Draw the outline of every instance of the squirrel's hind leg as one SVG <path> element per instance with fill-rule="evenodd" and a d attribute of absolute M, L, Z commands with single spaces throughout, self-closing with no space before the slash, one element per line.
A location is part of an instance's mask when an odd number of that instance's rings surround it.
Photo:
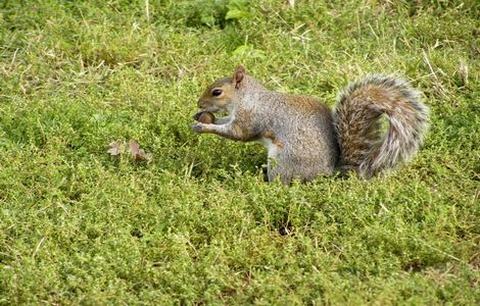
<path fill-rule="evenodd" d="M 326 165 L 319 160 L 308 160 L 295 155 L 287 154 L 289 153 L 283 150 L 274 155 L 269 151 L 268 165 L 267 170 L 268 181 L 270 182 L 274 181 L 278 177 L 282 183 L 289 185 L 294 179 L 303 182 L 311 181 L 320 175 L 331 175 L 334 170 L 334 164 Z"/>
<path fill-rule="evenodd" d="M 288 158 L 284 154 L 274 150 L 269 150 L 267 166 L 267 173 L 268 181 L 271 182 L 275 181 L 278 178 L 282 183 L 287 185 L 290 184 L 293 178 L 293 174 L 291 166 L 288 161 Z"/>
<path fill-rule="evenodd" d="M 267 165 L 267 173 L 268 181 L 271 182 L 275 181 L 278 177 L 282 183 L 287 185 L 291 183 L 292 178 L 289 174 L 286 168 L 281 165 L 279 165 L 276 161 L 269 158 Z"/>

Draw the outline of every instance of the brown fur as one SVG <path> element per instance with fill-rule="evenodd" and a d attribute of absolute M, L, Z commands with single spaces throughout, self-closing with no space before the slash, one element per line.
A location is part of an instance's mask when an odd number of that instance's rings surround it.
<path fill-rule="evenodd" d="M 396 78 L 380 76 L 371 76 L 363 80 L 352 84 L 341 95 L 335 111 L 336 126 L 341 152 L 341 164 L 344 169 L 355 169 L 362 177 L 369 177 L 383 170 L 393 167 L 397 164 L 408 159 L 417 149 L 420 145 L 427 126 L 428 109 L 419 101 L 418 93 L 413 89 L 406 82 Z M 379 127 L 379 120 L 382 115 L 386 116 L 390 124 L 386 135 L 381 135 Z"/>
<path fill-rule="evenodd" d="M 284 143 L 279 139 L 278 139 L 272 131 L 266 131 L 261 134 L 261 137 L 268 139 L 270 139 L 274 145 L 275 145 L 280 149 L 282 149 L 284 147 Z"/>
<path fill-rule="evenodd" d="M 199 108 L 208 110 L 209 107 L 215 106 L 221 110 L 226 110 L 226 107 L 231 101 L 234 96 L 235 87 L 232 82 L 233 82 L 233 78 L 223 78 L 216 81 L 207 88 L 199 99 L 198 104 Z M 216 97 L 211 94 L 214 89 L 221 89 L 222 93 L 220 96 Z"/>

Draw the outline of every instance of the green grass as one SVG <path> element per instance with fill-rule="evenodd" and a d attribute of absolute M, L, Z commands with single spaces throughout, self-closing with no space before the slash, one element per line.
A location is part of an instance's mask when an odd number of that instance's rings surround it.
<path fill-rule="evenodd" d="M 477 1 L 327 1 L 299 0 L 293 10 L 283 1 L 156 1 L 5 1 L 0 6 L 0 304 L 264 304 L 480 304 L 480 6 Z M 218 77 L 230 74 L 239 62 L 271 89 L 313 95 L 333 106 L 338 91 L 350 81 L 370 72 L 401 73 L 424 92 L 424 99 L 431 109 L 431 127 L 424 146 L 412 162 L 390 174 L 367 181 L 356 178 L 320 178 L 313 183 L 288 186 L 263 182 L 262 167 L 267 158 L 261 145 L 236 143 L 210 135 L 196 135 L 190 130 L 198 96 L 207 84 Z M 135 162 L 125 153 L 118 158 L 107 155 L 108 143 L 136 139 L 154 158 L 149 162 Z"/>

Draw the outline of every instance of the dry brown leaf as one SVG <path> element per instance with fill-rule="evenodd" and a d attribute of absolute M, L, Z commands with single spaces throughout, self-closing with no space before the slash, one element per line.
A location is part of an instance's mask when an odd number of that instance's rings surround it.
<path fill-rule="evenodd" d="M 134 141 L 133 139 L 129 141 L 129 150 L 131 154 L 133 159 L 137 161 L 147 161 L 151 159 L 151 155 L 147 153 L 142 149 L 141 149 L 139 144 L 135 139 Z"/>
<path fill-rule="evenodd" d="M 112 156 L 116 156 L 120 155 L 122 151 L 121 144 L 120 142 L 116 141 L 109 143 L 109 148 L 106 152 Z"/>

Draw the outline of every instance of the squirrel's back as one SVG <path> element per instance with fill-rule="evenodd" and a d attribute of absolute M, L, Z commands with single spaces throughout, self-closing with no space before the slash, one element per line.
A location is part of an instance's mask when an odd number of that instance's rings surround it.
<path fill-rule="evenodd" d="M 356 171 L 363 177 L 369 177 L 383 170 L 391 168 L 401 162 L 409 159 L 419 148 L 428 125 L 428 109 L 420 100 L 420 94 L 405 81 L 391 76 L 372 75 L 351 84 L 340 94 L 334 113 L 334 119 L 341 155 L 340 162 L 343 169 L 347 170 L 351 169 Z M 382 129 L 382 118 L 386 119 L 388 126 L 386 130 Z"/>

